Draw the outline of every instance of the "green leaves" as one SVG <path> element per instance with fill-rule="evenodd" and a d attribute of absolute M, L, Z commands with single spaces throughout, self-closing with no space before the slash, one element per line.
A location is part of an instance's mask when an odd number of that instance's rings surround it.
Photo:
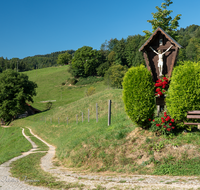
<path fill-rule="evenodd" d="M 100 60 L 101 56 L 99 52 L 97 50 L 93 50 L 93 48 L 88 46 L 82 46 L 84 47 L 80 48 L 76 51 L 72 60 L 71 67 L 70 71 L 73 76 L 78 77 L 83 77 L 92 76 L 96 75 L 96 69 L 100 64 L 101 63 Z"/>
<path fill-rule="evenodd" d="M 152 13 L 153 17 L 153 19 L 152 20 L 148 20 L 146 21 L 152 24 L 153 33 L 158 27 L 160 27 L 165 31 L 171 36 L 175 39 L 176 39 L 176 30 L 179 26 L 178 20 L 180 20 L 181 14 L 176 15 L 174 19 L 171 19 L 173 18 L 169 15 L 174 11 L 170 10 L 167 10 L 167 8 L 170 4 L 174 3 L 170 0 L 165 0 L 165 3 L 162 3 L 160 9 L 157 5 L 156 7 L 157 11 L 156 13 Z M 147 40 L 151 35 L 152 33 L 148 31 L 142 31 L 146 34 L 145 37 Z"/>
<path fill-rule="evenodd" d="M 128 70 L 124 77 L 123 82 L 123 100 L 125 105 L 125 109 L 131 120 L 137 123 L 142 127 L 146 126 L 149 118 L 152 118 L 152 114 L 154 113 L 155 104 L 154 93 L 154 85 L 152 79 L 151 73 L 143 66 L 142 65 L 138 67 L 133 67 Z"/>
<path fill-rule="evenodd" d="M 109 71 L 106 71 L 104 79 L 105 80 L 105 84 L 115 88 L 122 88 L 122 84 L 123 78 L 127 70 L 127 67 L 126 66 L 118 65 L 113 65 L 115 66 L 111 66 L 108 70 Z"/>
<path fill-rule="evenodd" d="M 63 65 L 68 64 L 71 60 L 72 59 L 72 55 L 67 52 L 64 52 L 66 53 L 60 54 L 58 56 L 57 64 Z"/>
<path fill-rule="evenodd" d="M 19 114 L 24 112 L 26 108 L 26 101 L 30 102 L 34 102 L 33 101 L 32 97 L 36 95 L 35 87 L 36 88 L 37 88 L 37 84 L 33 82 L 28 80 L 28 76 L 23 74 L 20 74 L 12 70 L 7 70 L 0 74 L 0 118 L 2 118 L 6 121 L 11 121 L 12 119 L 13 118 Z"/>
<path fill-rule="evenodd" d="M 172 117 L 177 120 L 186 120 L 187 111 L 198 110 L 200 109 L 200 95 L 199 97 L 200 91 L 200 62 L 196 63 L 190 61 L 184 62 L 180 65 L 174 68 L 173 74 L 171 78 L 171 81 L 166 100 L 167 109 Z"/>

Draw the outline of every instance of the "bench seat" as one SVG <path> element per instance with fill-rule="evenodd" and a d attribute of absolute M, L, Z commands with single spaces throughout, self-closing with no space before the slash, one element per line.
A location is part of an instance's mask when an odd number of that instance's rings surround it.
<path fill-rule="evenodd" d="M 188 111 L 187 114 L 187 119 L 200 119 L 200 110 L 196 110 L 192 111 Z M 183 123 L 186 125 L 200 125 L 200 123 L 185 122 Z"/>

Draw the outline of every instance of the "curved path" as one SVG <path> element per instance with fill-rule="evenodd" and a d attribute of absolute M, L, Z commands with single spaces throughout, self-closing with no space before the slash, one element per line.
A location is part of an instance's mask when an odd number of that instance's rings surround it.
<path fill-rule="evenodd" d="M 10 168 L 9 166 L 12 162 L 24 157 L 32 153 L 34 153 L 35 150 L 37 150 L 37 145 L 28 137 L 24 134 L 24 129 L 22 129 L 22 133 L 25 137 L 32 145 L 33 148 L 27 152 L 23 153 L 23 154 L 8 161 L 0 165 L 0 190 L 48 190 L 48 188 L 40 187 L 33 186 L 25 184 L 26 177 L 23 182 L 18 179 L 13 177 L 11 177 Z"/>
<path fill-rule="evenodd" d="M 121 177 L 119 173 L 117 177 L 106 176 L 102 176 L 101 174 L 94 173 L 96 174 L 77 174 L 66 169 L 68 168 L 57 167 L 53 165 L 52 161 L 55 156 L 55 147 L 49 144 L 43 140 L 33 133 L 30 128 L 30 132 L 36 137 L 43 142 L 48 146 L 49 146 L 49 150 L 47 154 L 41 159 L 41 167 L 44 171 L 49 172 L 60 180 L 65 181 L 69 183 L 77 183 L 84 184 L 86 189 L 93 189 L 100 185 L 108 189 L 115 187 L 122 189 L 131 189 L 135 187 L 139 187 L 142 189 L 167 189 L 171 188 L 176 189 L 200 189 L 200 177 L 170 176 L 163 176 L 141 175 L 130 175 L 127 177 Z"/>
<path fill-rule="evenodd" d="M 82 189 L 93 189 L 101 186 L 107 189 L 113 188 L 122 189 L 135 189 L 133 188 L 140 189 L 200 189 L 200 178 L 196 177 L 170 176 L 134 175 L 120 176 L 120 174 L 117 174 L 117 177 L 109 176 L 103 176 L 100 174 L 94 173 L 96 174 L 80 174 L 69 171 L 65 168 L 59 167 L 54 166 L 52 162 L 55 155 L 55 147 L 49 144 L 43 140 L 33 133 L 30 128 L 30 133 L 46 144 L 49 148 L 48 152 L 41 160 L 41 167 L 44 171 L 49 172 L 54 176 L 58 178 L 58 180 L 62 181 L 66 181 L 68 183 L 77 183 L 86 185 Z M 36 144 L 28 137 L 24 134 L 24 130 L 23 128 L 22 133 L 32 145 L 34 147 L 29 151 L 20 156 L 14 158 L 6 162 L 0 166 L 0 190 L 46 190 L 49 188 L 42 187 L 38 187 L 25 184 L 24 181 L 20 181 L 16 178 L 9 176 L 11 175 L 9 171 L 10 167 L 9 168 L 10 163 L 25 156 L 36 152 L 34 152 L 37 148 Z"/>

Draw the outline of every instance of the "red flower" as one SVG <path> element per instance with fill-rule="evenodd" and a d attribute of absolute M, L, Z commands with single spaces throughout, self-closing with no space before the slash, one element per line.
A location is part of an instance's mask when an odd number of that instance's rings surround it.
<path fill-rule="evenodd" d="M 160 88 L 157 88 L 156 91 L 157 92 L 161 91 Z"/>
<path fill-rule="evenodd" d="M 164 114 L 167 114 L 165 111 Z"/>
<path fill-rule="evenodd" d="M 161 87 L 163 85 L 162 82 L 158 82 L 160 83 L 156 83 L 155 86 L 157 87 Z"/>
<path fill-rule="evenodd" d="M 162 127 L 166 128 L 166 126 L 164 126 Z"/>
<path fill-rule="evenodd" d="M 167 77 L 163 77 L 163 80 L 168 81 Z"/>
<path fill-rule="evenodd" d="M 174 122 L 174 119 L 171 119 L 171 122 Z"/>
<path fill-rule="evenodd" d="M 171 129 L 172 128 L 167 128 L 167 131 L 170 131 Z"/>
<path fill-rule="evenodd" d="M 172 129 L 175 129 L 174 125 L 173 127 L 172 125 Z"/>
<path fill-rule="evenodd" d="M 162 90 L 162 92 L 167 92 L 164 90 Z"/>
<path fill-rule="evenodd" d="M 160 90 L 157 94 L 160 96 L 164 95 L 163 94 Z"/>
<path fill-rule="evenodd" d="M 159 79 L 156 81 L 157 83 L 162 82 L 162 81 L 163 80 Z"/>
<path fill-rule="evenodd" d="M 157 127 L 161 126 L 159 125 L 161 124 L 156 124 Z"/>
<path fill-rule="evenodd" d="M 169 121 L 171 119 L 168 115 L 166 119 L 165 120 L 165 121 Z"/>
<path fill-rule="evenodd" d="M 162 86 L 162 84 L 158 83 L 156 83 L 155 86 L 158 87 Z"/>
<path fill-rule="evenodd" d="M 150 117 L 148 120 L 151 121 Z"/>
<path fill-rule="evenodd" d="M 169 123 L 170 127 L 172 124 L 173 123 Z"/>
<path fill-rule="evenodd" d="M 163 83 L 163 85 L 167 85 L 168 84 L 165 80 Z"/>
<path fill-rule="evenodd" d="M 153 121 L 155 122 L 154 118 Z"/>

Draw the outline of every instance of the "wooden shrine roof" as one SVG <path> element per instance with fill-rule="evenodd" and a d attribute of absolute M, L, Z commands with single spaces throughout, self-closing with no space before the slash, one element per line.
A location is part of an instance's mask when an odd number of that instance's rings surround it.
<path fill-rule="evenodd" d="M 172 43 L 174 43 L 178 48 L 182 48 L 182 46 L 175 40 L 162 29 L 163 28 L 158 27 L 156 30 L 149 38 L 140 48 L 139 51 L 145 50 L 144 49 L 149 43 L 155 39 L 155 37 L 159 31 Z"/>

